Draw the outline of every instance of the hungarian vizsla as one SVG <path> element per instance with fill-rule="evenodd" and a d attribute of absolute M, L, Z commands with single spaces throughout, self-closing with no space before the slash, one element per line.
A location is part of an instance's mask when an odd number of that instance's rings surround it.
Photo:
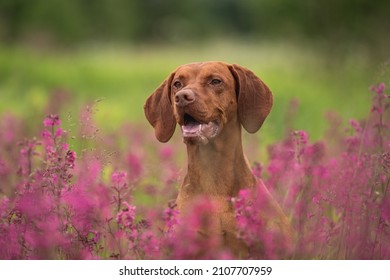
<path fill-rule="evenodd" d="M 214 202 L 218 209 L 209 215 L 215 220 L 215 227 L 203 230 L 208 234 L 221 234 L 227 246 L 243 258 L 248 249 L 237 236 L 234 209 L 231 203 L 231 198 L 236 197 L 241 189 L 253 189 L 253 195 L 260 195 L 264 197 L 264 209 L 259 209 L 259 215 L 264 218 L 267 226 L 275 228 L 287 239 L 291 239 L 291 233 L 288 220 L 277 203 L 272 197 L 262 182 L 253 175 L 242 149 L 241 126 L 250 133 L 257 132 L 270 112 L 273 102 L 273 98 L 270 90 L 254 73 L 243 67 L 236 65 L 230 65 L 222 62 L 189 63 L 179 67 L 163 82 L 147 100 L 144 108 L 147 119 L 154 128 L 156 138 L 162 142 L 166 142 L 172 137 L 177 123 L 180 127 L 182 135 L 187 148 L 188 160 L 188 171 L 180 188 L 176 202 L 179 210 L 183 215 L 191 209 L 191 205 L 200 197 L 206 197 Z"/>

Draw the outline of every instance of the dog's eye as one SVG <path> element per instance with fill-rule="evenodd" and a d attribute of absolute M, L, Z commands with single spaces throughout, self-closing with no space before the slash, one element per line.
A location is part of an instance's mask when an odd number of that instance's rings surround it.
<path fill-rule="evenodd" d="M 182 83 L 179 81 L 175 81 L 173 84 L 174 88 L 178 89 L 182 87 Z"/>
<path fill-rule="evenodd" d="M 223 82 L 219 79 L 212 79 L 210 83 L 212 85 L 219 85 Z"/>

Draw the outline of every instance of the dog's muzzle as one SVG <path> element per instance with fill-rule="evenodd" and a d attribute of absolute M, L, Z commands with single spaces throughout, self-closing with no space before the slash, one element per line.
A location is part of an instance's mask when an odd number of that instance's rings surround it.
<path fill-rule="evenodd" d="M 181 128 L 183 137 L 185 143 L 191 143 L 195 144 L 199 142 L 206 145 L 209 141 L 217 136 L 220 130 L 220 124 L 216 121 L 201 121 L 196 118 L 196 112 L 192 112 L 190 109 L 191 105 L 196 101 L 195 94 L 191 89 L 183 89 L 175 94 L 175 105 L 180 116 L 179 124 L 181 124 Z"/>
<path fill-rule="evenodd" d="M 189 115 L 185 113 L 184 120 L 184 125 L 181 126 L 182 134 L 185 142 L 197 142 L 197 140 L 203 144 L 207 144 L 210 140 L 216 137 L 219 133 L 220 127 L 216 121 L 212 121 L 207 123 L 201 123 L 197 121 Z"/>

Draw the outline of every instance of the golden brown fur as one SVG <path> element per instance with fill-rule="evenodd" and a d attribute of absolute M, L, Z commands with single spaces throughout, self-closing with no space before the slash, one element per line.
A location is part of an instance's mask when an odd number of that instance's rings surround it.
<path fill-rule="evenodd" d="M 162 142 L 168 141 L 174 133 L 177 123 L 181 128 L 184 140 L 187 146 L 188 162 L 188 171 L 180 188 L 177 199 L 178 210 L 184 215 L 197 197 L 206 197 L 216 203 L 217 211 L 209 214 L 215 221 L 215 226 L 205 230 L 207 234 L 222 234 L 226 244 L 239 256 L 244 257 L 247 249 L 243 242 L 236 237 L 236 225 L 233 207 L 229 199 L 238 195 L 240 190 L 254 187 L 260 184 L 260 194 L 266 198 L 265 208 L 261 210 L 261 217 L 267 220 L 267 224 L 279 230 L 288 240 L 292 237 L 287 219 L 278 205 L 266 189 L 262 182 L 258 182 L 252 173 L 242 148 L 241 127 L 254 134 L 260 128 L 271 109 L 273 101 L 271 90 L 253 73 L 244 67 L 218 62 L 184 64 L 176 69 L 156 90 L 148 99 L 145 105 L 145 115 L 155 130 L 156 138 Z"/>

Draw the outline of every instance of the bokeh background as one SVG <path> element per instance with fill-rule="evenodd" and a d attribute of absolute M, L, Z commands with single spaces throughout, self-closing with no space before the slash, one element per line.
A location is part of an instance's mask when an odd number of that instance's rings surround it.
<path fill-rule="evenodd" d="M 326 128 L 326 115 L 329 110 L 341 115 L 344 121 L 365 117 L 368 113 L 370 100 L 369 87 L 381 81 L 388 81 L 390 35 L 390 1 L 350 0 L 291 1 L 287 0 L 191 0 L 187 1 L 175 0 L 93 0 L 0 0 L 0 114 L 10 113 L 28 120 L 29 126 L 41 125 L 42 119 L 49 113 L 61 113 L 62 119 L 69 118 L 77 119 L 79 110 L 86 104 L 96 104 L 94 115 L 99 128 L 108 131 L 115 130 L 125 122 L 141 124 L 151 131 L 143 115 L 143 105 L 146 98 L 178 65 L 195 61 L 220 60 L 245 66 L 257 73 L 273 91 L 275 98 L 275 106 L 263 130 L 263 141 L 269 142 L 282 138 L 286 126 L 308 131 L 312 139 L 321 138 Z M 26 134 L 34 130 L 27 127 Z"/>
<path fill-rule="evenodd" d="M 382 0 L 79 0 L 0 0 L 0 233 L 0 259 L 116 259 L 193 258 L 209 252 L 206 248 L 214 248 L 204 259 L 219 258 L 221 252 L 199 239 L 194 228 L 208 213 L 210 204 L 188 212 L 196 215 L 187 219 L 175 236 L 160 230 L 175 225 L 173 203 L 186 169 L 185 146 L 178 131 L 169 143 L 161 144 L 154 138 L 154 132 L 144 116 L 143 107 L 146 99 L 177 66 L 194 61 L 219 60 L 244 66 L 254 71 L 274 92 L 274 108 L 261 130 L 254 135 L 244 134 L 244 148 L 255 175 L 261 178 L 288 216 L 299 237 L 293 258 L 326 259 L 382 259 L 390 256 L 389 141 L 389 106 L 384 101 L 389 92 L 390 72 L 390 0 Z M 241 232 L 252 238 L 247 245 L 260 253 L 267 251 L 273 259 L 283 250 L 268 240 L 280 240 L 265 233 L 262 221 L 252 222 L 259 207 L 250 207 Z"/>

